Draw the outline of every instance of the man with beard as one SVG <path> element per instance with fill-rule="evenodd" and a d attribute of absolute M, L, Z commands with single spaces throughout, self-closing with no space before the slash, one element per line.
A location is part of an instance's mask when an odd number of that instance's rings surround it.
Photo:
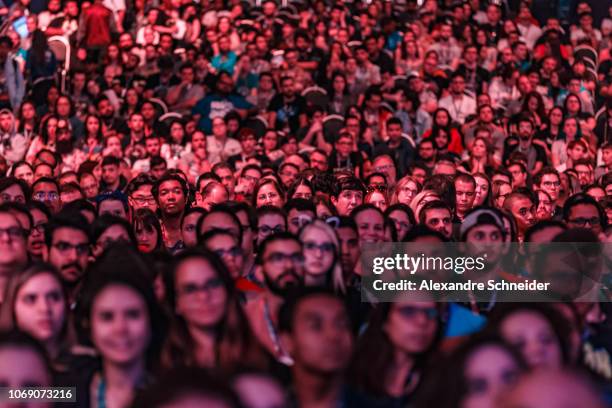
<path fill-rule="evenodd" d="M 289 366 L 293 361 L 281 343 L 278 328 L 278 312 L 289 290 L 303 285 L 303 265 L 302 244 L 293 234 L 286 232 L 277 232 L 264 239 L 260 246 L 257 261 L 259 268 L 264 279 L 264 291 L 258 296 L 248 300 L 245 306 L 245 311 L 255 335 L 264 348 L 270 352 L 280 362 Z"/>
<path fill-rule="evenodd" d="M 74 140 L 70 123 L 68 120 L 62 119 L 57 121 L 56 136 L 56 152 L 61 158 L 60 162 L 61 166 L 60 172 L 73 171 L 77 171 L 79 167 L 87 158 L 83 151 L 74 147 Z"/>
<path fill-rule="evenodd" d="M 4 293 L 5 285 L 10 277 L 24 269 L 28 261 L 26 233 L 19 222 L 16 216 L 11 213 L 8 209 L 0 210 L 0 304 Z"/>
<path fill-rule="evenodd" d="M 500 280 L 512 277 L 504 272 L 502 268 L 503 250 L 502 244 L 505 240 L 505 233 L 502 219 L 497 211 L 486 207 L 480 207 L 468 213 L 461 225 L 459 233 L 460 241 L 465 244 L 460 248 L 463 256 L 474 257 L 482 257 L 486 258 L 484 270 L 480 271 L 476 270 L 466 271 L 462 277 L 477 282 L 486 282 L 491 279 Z M 488 312 L 494 307 L 496 296 L 486 293 L 481 293 L 479 299 L 489 297 L 489 301 L 471 305 L 472 309 L 477 308 L 479 312 Z"/>
<path fill-rule="evenodd" d="M 115 110 L 111 102 L 107 96 L 103 95 L 97 101 L 96 105 L 97 111 L 103 125 L 103 133 L 111 130 L 124 135 L 130 133 L 130 130 L 124 120 L 118 118 L 115 114 Z"/>
<path fill-rule="evenodd" d="M 171 174 L 167 174 L 157 180 L 152 189 L 152 194 L 157 202 L 161 217 L 161 223 L 164 243 L 172 254 L 183 248 L 181 228 L 181 222 L 186 203 L 188 190 L 186 182 L 180 176 Z"/>
<path fill-rule="evenodd" d="M 518 137 L 509 137 L 506 142 L 506 148 L 504 154 L 504 163 L 509 158 L 511 153 L 516 152 L 522 153 L 527 159 L 527 170 L 533 175 L 537 174 L 547 164 L 546 152 L 541 146 L 532 142 L 535 128 L 533 121 L 529 116 L 522 116 L 518 121 Z"/>
<path fill-rule="evenodd" d="M 279 130 L 288 131 L 294 134 L 301 128 L 307 125 L 306 107 L 306 103 L 303 97 L 296 93 L 294 78 L 286 76 L 282 78 L 280 82 L 281 86 L 281 93 L 273 97 L 268 107 L 268 122 L 272 128 Z"/>
<path fill-rule="evenodd" d="M 280 310 L 279 317 L 279 324 L 282 340 L 294 363 L 291 368 L 295 405 L 306 407 L 318 406 L 322 407 L 353 406 L 348 400 L 349 395 L 343 389 L 345 371 L 351 359 L 354 341 L 349 314 L 346 305 L 341 298 L 323 289 L 304 289 L 293 296 L 289 297 Z"/>
<path fill-rule="evenodd" d="M 75 301 L 79 286 L 89 262 L 90 248 L 89 225 L 86 219 L 80 214 L 67 214 L 62 213 L 52 219 L 47 225 L 45 229 L 45 239 L 46 249 L 43 253 L 43 259 L 56 267 L 69 294 L 69 298 L 71 303 Z"/>

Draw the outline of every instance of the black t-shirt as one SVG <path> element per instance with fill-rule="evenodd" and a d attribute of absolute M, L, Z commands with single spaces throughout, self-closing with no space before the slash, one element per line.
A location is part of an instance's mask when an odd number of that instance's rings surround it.
<path fill-rule="evenodd" d="M 276 130 L 283 130 L 287 128 L 293 133 L 297 132 L 300 126 L 299 115 L 305 113 L 306 105 L 304 98 L 297 94 L 292 101 L 288 102 L 285 101 L 285 97 L 281 94 L 276 94 L 269 103 L 268 110 L 275 113 L 276 113 Z"/>

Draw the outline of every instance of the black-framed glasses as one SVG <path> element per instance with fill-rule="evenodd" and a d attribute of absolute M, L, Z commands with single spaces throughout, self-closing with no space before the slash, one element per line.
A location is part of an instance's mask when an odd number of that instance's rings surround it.
<path fill-rule="evenodd" d="M 591 227 L 595 226 L 599 226 L 600 225 L 600 221 L 599 217 L 583 218 L 585 217 L 579 217 L 569 220 L 569 222 L 576 225 L 580 227 L 585 227 L 588 223 Z"/>
<path fill-rule="evenodd" d="M 273 252 L 266 258 L 266 262 L 273 264 L 280 264 L 286 261 L 298 265 L 304 263 L 304 256 L 300 253 L 287 254 L 279 252 Z"/>
<path fill-rule="evenodd" d="M 212 278 L 203 284 L 199 285 L 194 283 L 188 283 L 183 285 L 179 288 L 178 293 L 183 296 L 193 296 L 198 293 L 203 292 L 209 295 L 216 292 L 219 289 L 223 287 L 223 281 L 219 278 Z"/>
<path fill-rule="evenodd" d="M 315 242 L 307 241 L 305 242 L 304 243 L 304 251 L 314 252 L 315 251 L 320 251 L 323 253 L 333 253 L 335 250 L 335 246 L 334 244 L 330 242 L 321 244 L 316 244 Z"/>

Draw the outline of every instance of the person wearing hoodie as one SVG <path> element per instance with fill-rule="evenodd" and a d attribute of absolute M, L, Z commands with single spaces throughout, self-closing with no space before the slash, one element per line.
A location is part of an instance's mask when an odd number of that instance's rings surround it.
<path fill-rule="evenodd" d="M 3 35 L 0 39 L 0 108 L 9 108 L 15 110 L 20 106 L 25 94 L 25 82 L 22 73 L 12 52 L 13 43 L 10 38 Z"/>
<path fill-rule="evenodd" d="M 0 110 L 0 156 L 4 157 L 9 165 L 11 165 L 16 162 L 23 160 L 30 141 L 28 139 L 16 130 L 16 123 L 14 114 L 7 108 Z"/>

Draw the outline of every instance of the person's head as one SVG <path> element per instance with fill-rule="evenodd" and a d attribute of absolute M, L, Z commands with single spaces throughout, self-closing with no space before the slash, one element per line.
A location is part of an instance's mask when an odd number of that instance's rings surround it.
<path fill-rule="evenodd" d="M 189 248 L 195 247 L 197 245 L 197 241 L 198 233 L 197 226 L 200 219 L 206 212 L 205 210 L 199 207 L 193 207 L 186 210 L 181 220 L 181 234 L 182 240 L 186 247 Z"/>
<path fill-rule="evenodd" d="M 416 223 L 414 215 L 410 207 L 405 204 L 398 203 L 388 207 L 385 212 L 385 218 L 392 222 L 393 222 L 397 235 L 397 241 L 402 241 L 405 236 Z"/>
<path fill-rule="evenodd" d="M 259 246 L 262 243 L 264 239 L 270 235 L 287 230 L 287 219 L 285 211 L 277 207 L 268 205 L 257 208 L 256 216 L 257 219 L 256 224 L 257 232 L 256 241 Z"/>
<path fill-rule="evenodd" d="M 236 180 L 235 179 L 234 174 L 230 166 L 226 163 L 221 162 L 214 165 L 212 169 L 212 172 L 217 175 L 220 179 L 222 184 L 226 187 L 227 191 L 230 195 L 233 195 Z"/>
<path fill-rule="evenodd" d="M 259 245 L 258 257 L 257 261 L 261 268 L 267 289 L 274 294 L 282 296 L 286 294 L 293 288 L 298 287 L 303 285 L 304 277 L 303 267 L 304 263 L 304 258 L 302 252 L 302 244 L 295 235 L 287 232 L 279 231 L 267 236 Z"/>
<path fill-rule="evenodd" d="M 129 206 L 127 197 L 121 191 L 115 191 L 113 192 L 103 193 L 97 197 L 97 216 L 108 214 L 129 220 Z"/>
<path fill-rule="evenodd" d="M 345 158 L 349 156 L 352 150 L 353 144 L 353 135 L 348 132 L 340 132 L 340 133 L 334 144 L 334 148 L 337 154 L 342 157 Z"/>
<path fill-rule="evenodd" d="M 221 183 L 215 181 L 211 181 L 205 185 L 201 192 L 196 192 L 196 202 L 199 206 L 209 212 L 213 206 L 227 201 L 229 198 L 229 194 L 225 186 Z"/>
<path fill-rule="evenodd" d="M 227 230 L 216 229 L 212 229 L 201 236 L 199 241 L 203 247 L 210 251 L 215 253 L 223 262 L 232 278 L 237 279 L 244 275 L 244 256 L 239 238 Z"/>
<path fill-rule="evenodd" d="M 120 161 L 117 157 L 111 156 L 106 156 L 102 161 L 102 180 L 108 187 L 112 188 L 116 188 L 120 178 Z"/>
<path fill-rule="evenodd" d="M 477 173 L 473 175 L 476 184 L 475 195 L 473 206 L 489 205 L 491 197 L 491 184 L 490 180 L 488 176 L 482 173 Z"/>
<path fill-rule="evenodd" d="M 20 389 L 26 387 L 49 387 L 53 385 L 52 370 L 45 350 L 39 342 L 31 336 L 21 331 L 14 330 L 10 331 L 4 331 L 0 333 L 0 365 L 0 381 L 4 386 L 16 389 Z M 24 405 L 31 406 L 35 404 L 29 405 L 24 402 Z"/>
<path fill-rule="evenodd" d="M 156 214 L 148 208 L 142 208 L 135 211 L 132 218 L 132 223 L 138 249 L 144 253 L 150 253 L 157 250 L 161 250 L 164 248 L 163 235 L 160 222 Z"/>
<path fill-rule="evenodd" d="M 299 237 L 303 244 L 304 266 L 304 282 L 306 286 L 323 286 L 330 287 L 333 281 L 334 286 L 343 285 L 342 272 L 339 258 L 340 254 L 339 242 L 335 232 L 331 226 L 321 220 L 316 220 L 302 228 L 300 232 Z"/>
<path fill-rule="evenodd" d="M 43 253 L 45 249 L 45 241 L 44 237 L 45 227 L 51 217 L 51 215 L 47 207 L 39 202 L 33 201 L 29 203 L 28 207 L 32 221 L 30 232 L 27 241 L 27 245 L 28 253 L 33 257 L 40 260 L 43 256 Z"/>
<path fill-rule="evenodd" d="M 456 211 L 457 215 L 462 216 L 471 209 L 474 203 L 476 195 L 476 186 L 477 184 L 473 176 L 464 173 L 457 175 L 454 180 L 455 198 Z"/>
<path fill-rule="evenodd" d="M 104 364 L 134 368 L 153 366 L 159 355 L 160 344 L 165 334 L 165 319 L 159 308 L 151 282 L 147 274 L 147 265 L 135 250 L 122 247 L 113 247 L 93 266 L 82 288 L 82 294 L 75 313 L 75 323 L 79 336 L 84 344 L 95 348 Z"/>
<path fill-rule="evenodd" d="M 564 204 L 563 209 L 563 220 L 572 228 L 589 228 L 598 235 L 607 225 L 607 216 L 597 201 L 587 194 L 579 193 L 568 198 Z"/>
<path fill-rule="evenodd" d="M 505 303 L 497 306 L 489 319 L 489 329 L 499 335 L 519 351 L 530 368 L 559 368 L 567 362 L 569 327 L 568 323 L 562 315 L 555 309 L 546 304 L 512 303 Z"/>
<path fill-rule="evenodd" d="M 537 196 L 536 219 L 537 221 L 549 219 L 553 217 L 555 212 L 555 202 L 551 199 L 550 195 L 543 190 L 539 190 L 536 192 Z"/>
<path fill-rule="evenodd" d="M 154 212 L 157 211 L 157 203 L 155 198 L 152 194 L 152 190 L 155 180 L 150 176 L 146 174 L 141 174 L 135 178 L 132 179 L 126 188 L 126 193 L 128 197 L 128 202 L 133 211 L 146 208 Z"/>
<path fill-rule="evenodd" d="M 526 142 L 530 142 L 533 135 L 535 127 L 532 119 L 528 116 L 522 116 L 518 121 L 518 136 L 521 141 Z"/>
<path fill-rule="evenodd" d="M 460 345 L 449 354 L 439 360 L 437 364 L 432 367 L 432 375 L 424 381 L 420 395 L 417 402 L 420 406 L 453 406 L 458 405 L 466 408 L 489 407 L 496 407 L 499 396 L 506 390 L 515 384 L 519 377 L 525 370 L 525 365 L 520 355 L 497 336 L 484 334 L 474 336 Z M 441 387 L 445 392 L 440 392 Z"/>
<path fill-rule="evenodd" d="M 302 290 L 287 298 L 279 312 L 279 330 L 281 338 L 294 362 L 293 373 L 321 378 L 339 377 L 343 375 L 350 361 L 353 351 L 353 335 L 351 331 L 351 323 L 348 310 L 342 299 L 323 289 L 311 288 Z"/>
<path fill-rule="evenodd" d="M 206 213 L 198 220 L 196 228 L 198 232 L 198 242 L 200 242 L 200 238 L 207 232 L 213 229 L 219 229 L 227 231 L 234 235 L 238 240 L 242 240 L 242 233 L 241 222 L 231 209 L 222 207 L 224 205 L 214 206 L 210 212 Z"/>
<path fill-rule="evenodd" d="M 360 247 L 363 248 L 364 244 L 369 243 L 376 243 L 385 241 L 384 232 L 384 226 L 385 222 L 383 212 L 378 208 L 370 204 L 364 204 L 355 208 L 351 214 L 357 226 Z"/>
<path fill-rule="evenodd" d="M 558 220 L 547 219 L 539 221 L 532 226 L 526 231 L 524 242 L 543 243 L 547 243 L 552 242 L 555 237 L 562 232 L 568 229 L 567 225 Z"/>
<path fill-rule="evenodd" d="M 343 179 L 334 185 L 334 190 L 331 197 L 331 202 L 335 207 L 339 215 L 346 216 L 350 215 L 355 208 L 363 203 L 365 192 L 365 188 L 363 184 L 359 179 L 352 177 Z"/>
<path fill-rule="evenodd" d="M 284 208 L 285 212 L 287 215 L 287 221 L 288 231 L 296 235 L 298 234 L 301 228 L 310 223 L 316 218 L 316 207 L 312 201 L 299 198 L 288 200 Z"/>
<path fill-rule="evenodd" d="M 184 210 L 187 202 L 188 188 L 184 179 L 177 175 L 167 174 L 156 181 L 151 191 L 151 193 L 156 200 L 158 207 L 161 212 L 162 216 L 169 217 L 180 217 Z"/>
<path fill-rule="evenodd" d="M 89 262 L 90 248 L 90 243 L 89 226 L 85 218 L 79 214 L 59 214 L 51 219 L 45 227 L 45 239 L 46 251 L 44 254 L 44 259 L 55 267 L 59 272 L 65 285 L 72 288 L 82 278 Z"/>
<path fill-rule="evenodd" d="M 397 176 L 397 172 L 395 164 L 393 160 L 390 156 L 386 155 L 380 155 L 373 159 L 372 166 L 372 171 L 377 172 L 384 174 L 389 187 L 393 187 L 395 185 Z"/>
<path fill-rule="evenodd" d="M 426 226 L 431 229 L 440 233 L 446 238 L 450 239 L 452 235 L 452 213 L 449 207 L 443 201 L 437 200 L 424 204 L 419 215 L 419 223 Z"/>
<path fill-rule="evenodd" d="M 254 207 L 258 208 L 265 205 L 275 206 L 280 208 L 284 205 L 285 197 L 283 188 L 273 179 L 266 178 L 259 181 L 254 190 L 253 198 L 254 200 Z"/>
<path fill-rule="evenodd" d="M 394 188 L 392 202 L 396 201 L 401 204 L 410 205 L 414 197 L 418 194 L 421 189 L 422 185 L 417 179 L 410 175 L 404 177 L 398 181 Z"/>
<path fill-rule="evenodd" d="M 137 242 L 132 226 L 126 219 L 107 214 L 96 218 L 91 226 L 91 248 L 92 255 L 96 258 L 100 258 L 106 250 L 115 245 L 120 245 L 133 248 L 136 248 Z"/>
<path fill-rule="evenodd" d="M 526 187 L 527 183 L 528 173 L 525 164 L 519 161 L 511 161 L 507 167 L 512 177 L 512 181 L 511 181 L 513 188 L 522 187 Z"/>
<path fill-rule="evenodd" d="M 5 330 L 17 329 L 29 334 L 50 350 L 58 351 L 61 346 L 60 342 L 65 339 L 66 335 L 68 316 L 68 305 L 61 278 L 55 268 L 51 264 L 35 263 L 30 266 L 21 273 L 12 276 L 7 285 L 0 313 L 0 329 Z"/>
<path fill-rule="evenodd" d="M 535 223 L 535 214 L 536 208 L 531 194 L 526 191 L 519 191 L 515 190 L 508 195 L 504 201 L 504 209 L 510 212 L 516 220 L 519 233 L 521 235 L 532 225 Z"/>
<path fill-rule="evenodd" d="M 594 167 L 592 163 L 589 159 L 584 158 L 577 160 L 573 163 L 573 168 L 576 172 L 578 176 L 578 180 L 581 187 L 584 187 L 594 182 Z"/>
<path fill-rule="evenodd" d="M 2 204 L 10 202 L 14 202 L 24 204 L 29 200 L 30 192 L 28 186 L 25 181 L 21 180 L 16 177 L 6 177 L 1 179 L 0 180 L 0 204 Z"/>
<path fill-rule="evenodd" d="M 550 167 L 546 167 L 541 170 L 534 178 L 533 183 L 535 188 L 542 190 L 548 194 L 553 204 L 559 199 L 559 195 L 561 184 L 559 174 L 555 169 Z"/>
<path fill-rule="evenodd" d="M 17 179 L 24 181 L 30 187 L 34 180 L 34 170 L 31 164 L 25 161 L 21 161 L 14 164 L 11 169 L 11 175 Z"/>
<path fill-rule="evenodd" d="M 38 201 L 43 202 L 53 214 L 58 213 L 61 207 L 61 204 L 59 192 L 59 187 L 55 179 L 43 177 L 36 180 L 32 186 L 32 199 Z"/>

